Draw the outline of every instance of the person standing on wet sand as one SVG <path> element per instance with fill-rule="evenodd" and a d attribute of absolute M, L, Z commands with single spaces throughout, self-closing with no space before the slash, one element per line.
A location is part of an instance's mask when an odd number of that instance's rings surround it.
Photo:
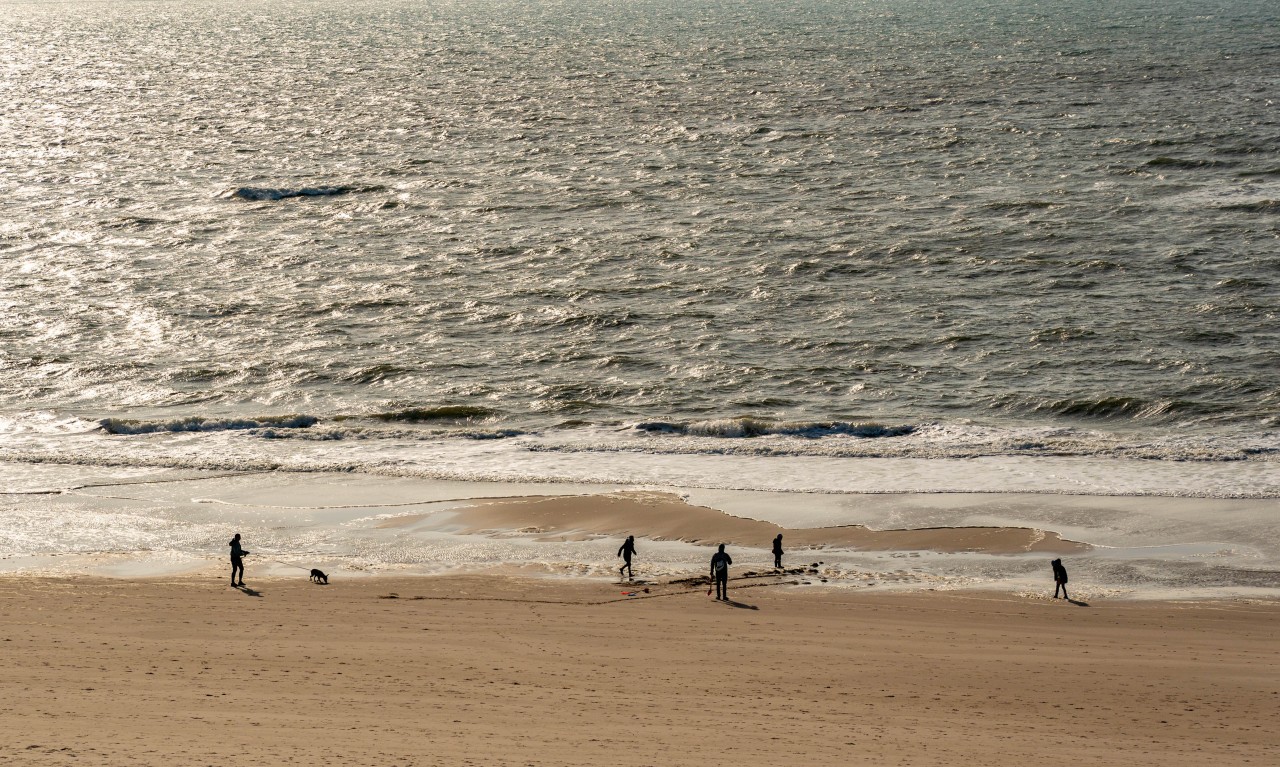
<path fill-rule="evenodd" d="M 732 564 L 732 559 L 725 551 L 725 544 L 720 544 L 717 553 L 713 555 L 710 564 L 711 577 L 715 583 L 716 591 L 716 599 L 727 601 L 728 566 Z"/>
<path fill-rule="evenodd" d="M 781 559 L 784 552 L 782 546 L 783 534 L 778 534 L 773 541 L 772 551 L 774 558 L 774 567 L 777 569 L 782 569 L 782 563 Z"/>
<path fill-rule="evenodd" d="M 1055 592 L 1053 598 L 1057 600 L 1059 589 L 1061 590 L 1063 598 L 1071 600 L 1067 593 L 1067 586 L 1068 578 L 1066 570 L 1062 563 L 1061 559 L 1054 559 L 1051 563 L 1055 584 Z"/>
<path fill-rule="evenodd" d="M 232 567 L 231 580 L 231 586 L 245 586 L 243 579 L 244 569 L 242 558 L 250 553 L 242 548 L 240 540 L 242 536 L 237 532 L 229 543 L 230 549 L 230 559 Z M 237 571 L 239 574 L 239 581 L 237 584 Z"/>
<path fill-rule="evenodd" d="M 629 579 L 633 577 L 632 570 L 632 557 L 636 552 L 634 541 L 634 536 L 629 535 L 619 550 L 617 556 L 622 556 L 624 559 L 624 565 L 619 568 L 620 578 L 624 569 Z"/>

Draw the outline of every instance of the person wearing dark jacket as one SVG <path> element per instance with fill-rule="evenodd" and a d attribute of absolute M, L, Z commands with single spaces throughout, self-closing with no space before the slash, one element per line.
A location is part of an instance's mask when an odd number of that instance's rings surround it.
<path fill-rule="evenodd" d="M 784 552 L 782 546 L 782 534 L 778 534 L 773 541 L 772 551 L 775 562 L 774 567 L 778 569 L 782 569 L 782 563 L 781 559 Z"/>
<path fill-rule="evenodd" d="M 242 558 L 250 553 L 242 548 L 240 540 L 242 536 L 237 532 L 229 543 L 230 549 L 230 559 L 232 567 L 231 580 L 231 585 L 243 587 L 245 585 L 243 580 L 244 570 Z M 239 574 L 239 581 L 237 584 L 237 571 Z"/>
<path fill-rule="evenodd" d="M 1055 584 L 1055 592 L 1053 598 L 1057 599 L 1059 590 L 1060 590 L 1064 599 L 1070 599 L 1067 593 L 1067 588 L 1068 576 L 1065 568 L 1062 563 L 1061 559 L 1054 559 L 1051 563 Z"/>
<path fill-rule="evenodd" d="M 725 544 L 720 544 L 717 553 L 713 555 L 710 564 L 711 577 L 715 584 L 717 599 L 727 601 L 728 566 L 732 564 L 732 559 L 725 551 Z"/>
<path fill-rule="evenodd" d="M 632 570 L 632 557 L 636 552 L 634 540 L 634 536 L 629 535 L 619 550 L 617 556 L 622 556 L 624 559 L 624 564 L 619 568 L 620 578 L 624 569 L 629 579 L 633 577 Z"/>

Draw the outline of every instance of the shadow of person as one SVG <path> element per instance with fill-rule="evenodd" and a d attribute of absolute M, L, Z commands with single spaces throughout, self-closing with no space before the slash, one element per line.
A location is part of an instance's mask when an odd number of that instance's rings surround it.
<path fill-rule="evenodd" d="M 243 593 L 248 596 L 255 597 L 263 597 L 261 592 L 246 586 L 238 586 L 234 588 L 236 588 Z"/>
<path fill-rule="evenodd" d="M 1074 599 L 1068 598 L 1067 601 L 1072 604 L 1078 606 L 1084 607 L 1088 607 L 1090 605 L 1086 602 Z"/>
<path fill-rule="evenodd" d="M 727 599 L 722 602 L 729 606 L 742 609 L 759 610 L 758 606 L 751 605 Z"/>

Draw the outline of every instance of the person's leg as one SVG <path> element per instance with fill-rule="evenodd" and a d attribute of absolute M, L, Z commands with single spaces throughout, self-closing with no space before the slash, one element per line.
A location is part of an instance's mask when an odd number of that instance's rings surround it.
<path fill-rule="evenodd" d="M 240 561 L 236 560 L 232 560 L 231 584 L 234 586 L 237 585 L 237 573 L 239 570 L 242 574 L 243 567 Z"/>

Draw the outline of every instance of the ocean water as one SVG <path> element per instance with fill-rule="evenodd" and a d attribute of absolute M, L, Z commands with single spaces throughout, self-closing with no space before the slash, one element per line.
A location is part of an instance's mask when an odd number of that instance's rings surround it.
<path fill-rule="evenodd" d="M 0 3 L 0 456 L 10 489 L 39 489 L 45 464 L 226 470 L 336 470 L 457 480 L 594 482 L 807 493 L 958 492 L 1274 498 L 1280 495 L 1280 107 L 1280 12 L 1273 2 L 802 0 L 798 2 L 403 2 L 391 0 Z"/>

